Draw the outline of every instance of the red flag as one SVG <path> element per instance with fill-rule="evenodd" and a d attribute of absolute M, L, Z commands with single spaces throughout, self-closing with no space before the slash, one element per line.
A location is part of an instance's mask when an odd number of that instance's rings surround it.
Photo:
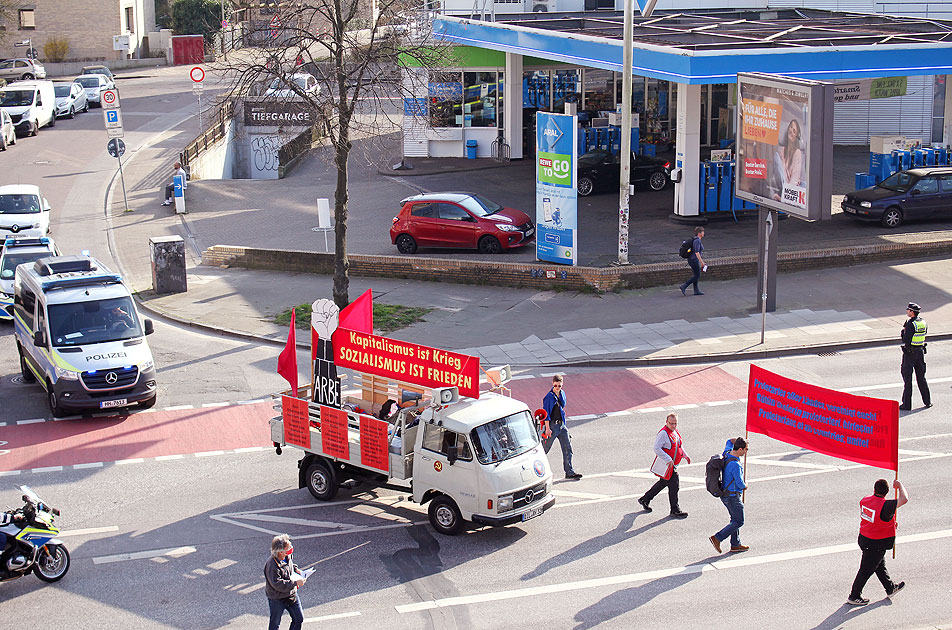
<path fill-rule="evenodd" d="M 373 334 L 373 314 L 372 291 L 368 289 L 367 291 L 342 310 L 339 315 L 339 327 L 350 330 L 369 334 Z"/>
<path fill-rule="evenodd" d="M 319 336 L 313 326 L 313 325 L 310 326 L 311 340 L 311 359 L 312 363 L 316 360 L 317 356 L 317 352 Z"/>
<path fill-rule="evenodd" d="M 298 374 L 296 358 L 295 315 L 295 311 L 292 307 L 292 313 L 288 338 L 286 345 L 283 351 L 279 354 L 277 366 L 277 373 L 287 380 L 291 387 L 292 395 L 297 397 L 298 385 Z"/>

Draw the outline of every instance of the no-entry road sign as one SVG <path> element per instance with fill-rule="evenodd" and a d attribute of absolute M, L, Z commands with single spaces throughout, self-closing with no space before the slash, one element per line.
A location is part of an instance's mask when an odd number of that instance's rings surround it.
<path fill-rule="evenodd" d="M 190 69 L 189 75 L 192 81 L 196 83 L 199 83 L 204 80 L 205 76 L 205 71 L 200 67 L 196 66 Z"/>

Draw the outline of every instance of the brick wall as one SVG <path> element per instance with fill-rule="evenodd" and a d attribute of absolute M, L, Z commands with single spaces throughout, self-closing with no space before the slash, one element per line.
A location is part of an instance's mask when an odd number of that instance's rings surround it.
<path fill-rule="evenodd" d="M 600 268 L 588 267 L 567 267 L 537 263 L 513 263 L 397 256 L 349 255 L 352 276 L 390 277 L 459 283 L 554 289 L 606 291 L 680 284 L 689 274 L 687 263 L 679 258 L 670 262 Z M 778 254 L 778 273 L 864 264 L 893 260 L 913 259 L 952 254 L 952 239 L 925 238 L 921 235 L 907 235 L 909 240 L 849 247 L 787 251 Z M 203 264 L 215 266 L 226 265 L 257 269 L 333 274 L 333 254 L 278 250 L 270 250 L 218 245 L 203 251 Z M 757 272 L 757 256 L 751 254 L 727 257 L 706 257 L 709 267 L 704 280 L 723 280 L 755 276 Z"/>
<path fill-rule="evenodd" d="M 3 46 L 6 56 L 22 56 L 24 49 L 12 48 L 13 41 L 30 38 L 41 59 L 45 58 L 42 46 L 52 37 L 64 38 L 70 43 L 67 58 L 118 59 L 120 53 L 113 50 L 113 36 L 126 32 L 120 23 L 120 2 L 116 0 L 33 0 L 22 5 L 34 9 L 36 30 L 19 30 L 18 14 L 15 10 L 11 12 L 11 24 L 7 24 L 7 35 Z"/>

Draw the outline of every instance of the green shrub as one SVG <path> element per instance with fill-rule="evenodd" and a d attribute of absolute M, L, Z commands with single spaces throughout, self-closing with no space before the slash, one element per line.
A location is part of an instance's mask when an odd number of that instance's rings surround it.
<path fill-rule="evenodd" d="M 51 36 L 43 46 L 44 59 L 53 62 L 63 62 L 69 51 L 69 42 L 67 39 L 54 36 Z"/>

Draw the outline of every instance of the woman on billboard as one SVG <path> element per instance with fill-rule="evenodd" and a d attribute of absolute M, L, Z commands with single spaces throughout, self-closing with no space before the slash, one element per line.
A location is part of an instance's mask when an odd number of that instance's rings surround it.
<path fill-rule="evenodd" d="M 774 155 L 774 165 L 775 171 L 781 174 L 782 185 L 803 186 L 803 171 L 804 153 L 803 148 L 801 126 L 796 118 L 792 118 L 787 126 L 785 134 L 780 138 L 778 143 L 779 147 Z M 781 199 L 779 192 L 774 192 L 773 197 L 776 201 Z"/>

